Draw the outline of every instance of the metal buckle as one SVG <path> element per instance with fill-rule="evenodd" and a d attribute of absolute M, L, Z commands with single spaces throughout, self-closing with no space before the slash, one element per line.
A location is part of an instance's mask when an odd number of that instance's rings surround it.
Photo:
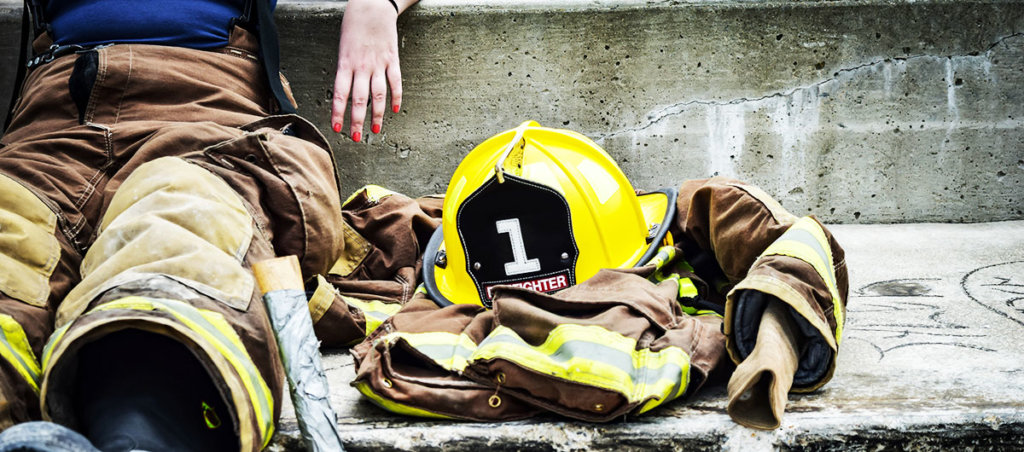
<path fill-rule="evenodd" d="M 62 45 L 53 44 L 47 51 L 34 57 L 27 62 L 26 66 L 28 69 L 32 69 L 43 64 L 49 63 L 55 59 L 65 55 L 82 51 L 88 49 L 80 45 Z"/>

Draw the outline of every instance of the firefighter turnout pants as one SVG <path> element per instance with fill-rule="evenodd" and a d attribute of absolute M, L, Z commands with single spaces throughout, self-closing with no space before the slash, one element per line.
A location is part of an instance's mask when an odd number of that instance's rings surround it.
<path fill-rule="evenodd" d="M 304 275 L 323 274 L 334 264 L 344 247 L 336 176 L 328 144 L 312 125 L 295 116 L 267 116 L 273 99 L 263 85 L 254 37 L 237 28 L 227 48 L 205 51 L 146 45 L 115 45 L 61 57 L 29 72 L 8 132 L 0 142 L 0 429 L 40 417 L 73 427 L 82 421 L 75 406 L 76 371 L 86 358 L 79 353 L 86 345 L 123 330 L 138 330 L 172 340 L 188 348 L 209 375 L 229 409 L 207 423 L 233 421 L 241 451 L 259 450 L 269 442 L 280 410 L 283 381 L 275 340 L 249 264 L 278 255 L 298 255 Z M 112 357 L 130 363 L 136 356 Z"/>

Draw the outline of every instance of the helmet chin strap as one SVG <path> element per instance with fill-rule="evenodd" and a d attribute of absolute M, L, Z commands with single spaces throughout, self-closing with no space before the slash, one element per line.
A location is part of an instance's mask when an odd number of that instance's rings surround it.
<path fill-rule="evenodd" d="M 495 176 L 498 183 L 504 183 L 504 164 L 514 148 L 522 142 L 525 147 L 524 138 L 525 131 L 533 124 L 533 121 L 526 121 L 519 125 L 515 130 L 514 138 L 506 145 L 495 164 Z"/>

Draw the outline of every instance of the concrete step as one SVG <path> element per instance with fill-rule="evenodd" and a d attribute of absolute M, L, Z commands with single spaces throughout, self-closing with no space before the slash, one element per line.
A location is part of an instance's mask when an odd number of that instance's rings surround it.
<path fill-rule="evenodd" d="M 764 451 L 775 450 L 1024 450 L 1024 221 L 975 224 L 838 225 L 830 227 L 846 250 L 851 282 L 847 321 L 835 378 L 817 393 L 791 397 L 781 428 L 768 432 L 752 430 L 733 423 L 725 412 L 725 390 L 722 386 L 705 388 L 692 400 L 677 401 L 639 417 L 606 424 L 578 422 L 554 417 L 498 424 L 435 422 L 391 415 L 364 400 L 349 384 L 354 374 L 351 359 L 344 350 L 326 351 L 325 360 L 342 437 L 348 450 L 449 450 L 453 451 L 510 450 L 571 451 L 597 449 L 628 450 Z M 271 451 L 302 451 L 292 410 L 288 406 Z"/>
<path fill-rule="evenodd" d="M 1024 34 L 1024 3 L 1020 0 L 946 1 L 843 0 L 823 2 L 726 0 L 527 0 L 424 0 L 400 18 L 400 47 L 405 90 L 403 111 L 387 115 L 383 133 L 358 144 L 333 134 L 345 194 L 371 182 L 412 194 L 443 191 L 459 159 L 483 139 L 527 119 L 579 131 L 597 140 L 616 158 L 637 187 L 651 189 L 716 174 L 735 176 L 762 186 L 796 213 L 813 213 L 835 223 L 968 222 L 1024 219 Z M 339 26 L 346 2 L 281 0 L 277 15 L 282 37 L 283 68 L 296 90 L 301 112 L 327 132 Z M 0 0 L 0 96 L 5 99 L 12 73 L 21 1 Z"/>

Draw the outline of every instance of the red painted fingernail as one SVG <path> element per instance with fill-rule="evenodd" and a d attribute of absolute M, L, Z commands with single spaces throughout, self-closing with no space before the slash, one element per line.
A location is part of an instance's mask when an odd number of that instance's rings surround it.
<path fill-rule="evenodd" d="M 393 104 L 392 109 L 394 113 L 398 113 L 400 109 L 399 105 L 394 105 Z"/>
<path fill-rule="evenodd" d="M 361 140 L 361 133 L 357 131 L 352 134 L 352 140 L 355 142 L 360 142 Z"/>
<path fill-rule="evenodd" d="M 341 131 L 342 125 L 339 123 L 334 123 L 333 126 L 333 131 L 336 133 L 340 133 Z"/>
<path fill-rule="evenodd" d="M 375 134 L 379 134 L 381 130 L 381 125 L 377 124 L 373 124 L 372 127 L 372 132 Z"/>

